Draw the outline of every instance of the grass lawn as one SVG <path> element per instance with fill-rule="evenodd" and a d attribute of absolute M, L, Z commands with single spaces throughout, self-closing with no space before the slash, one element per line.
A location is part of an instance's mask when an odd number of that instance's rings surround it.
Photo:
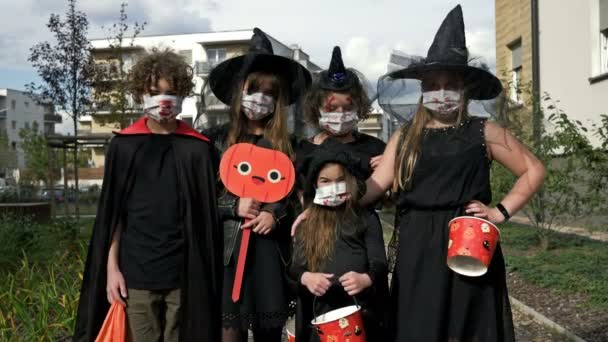
<path fill-rule="evenodd" d="M 527 281 L 540 286 L 551 288 L 563 293 L 581 293 L 588 297 L 588 305 L 593 308 L 608 309 L 608 244 L 576 236 L 555 233 L 551 238 L 550 250 L 544 251 L 538 248 L 538 240 L 532 227 L 511 223 L 501 224 L 501 237 L 508 270 L 517 272 Z"/>

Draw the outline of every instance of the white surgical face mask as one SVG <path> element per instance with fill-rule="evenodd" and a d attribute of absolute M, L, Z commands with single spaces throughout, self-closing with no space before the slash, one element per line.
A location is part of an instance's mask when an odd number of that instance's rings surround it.
<path fill-rule="evenodd" d="M 342 182 L 338 182 L 317 188 L 313 203 L 323 206 L 336 207 L 342 205 L 347 200 L 346 184 L 343 180 Z"/>
<path fill-rule="evenodd" d="M 275 108 L 275 101 L 273 97 L 260 92 L 255 93 L 251 94 L 247 94 L 247 92 L 243 91 L 242 99 L 241 104 L 243 112 L 250 120 L 260 120 L 268 116 L 274 112 Z"/>
<path fill-rule="evenodd" d="M 328 131 L 335 135 L 343 135 L 348 133 L 352 131 L 356 126 L 358 122 L 358 115 L 356 111 L 336 112 L 327 112 L 320 110 L 319 126 L 324 130 Z"/>
<path fill-rule="evenodd" d="M 148 117 L 160 123 L 163 123 L 175 119 L 176 116 L 181 113 L 183 98 L 181 97 L 169 95 L 154 95 L 156 96 L 143 95 L 143 100 L 144 114 Z"/>
<path fill-rule="evenodd" d="M 461 102 L 461 91 L 446 90 L 442 89 L 441 90 L 424 92 L 422 94 L 424 107 L 428 109 L 437 115 L 445 117 L 450 116 L 460 108 Z"/>

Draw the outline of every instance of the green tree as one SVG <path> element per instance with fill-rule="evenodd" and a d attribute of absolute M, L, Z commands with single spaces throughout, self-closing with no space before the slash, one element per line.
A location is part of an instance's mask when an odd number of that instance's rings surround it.
<path fill-rule="evenodd" d="M 546 169 L 546 178 L 541 190 L 535 194 L 528 204 L 522 211 L 536 229 L 540 245 L 544 249 L 550 248 L 551 237 L 556 228 L 570 223 L 597 210 L 597 205 L 602 199 L 596 187 L 595 174 L 589 170 L 596 154 L 587 137 L 590 130 L 579 121 L 570 119 L 546 93 L 541 99 L 536 100 L 530 95 L 531 101 L 540 101 L 540 114 L 526 112 L 529 107 L 519 105 L 512 109 L 505 110 L 505 116 L 511 120 L 504 123 L 542 161 Z M 492 187 L 497 199 L 501 198 L 509 191 L 515 180 L 514 176 L 502 166 L 495 164 L 492 169 Z M 532 121 L 534 115 L 541 115 L 543 125 L 532 130 L 525 128 L 525 120 L 522 124 L 521 118 Z M 525 115 L 518 116 L 518 112 Z"/>
<path fill-rule="evenodd" d="M 137 55 L 132 53 L 135 39 L 144 29 L 146 23 L 129 23 L 126 11 L 128 4 L 124 1 L 121 5 L 118 22 L 107 29 L 109 51 L 105 60 L 96 64 L 93 98 L 96 110 L 108 110 L 110 114 L 96 117 L 103 124 L 118 123 L 122 129 L 128 126 L 131 118 L 134 114 L 139 115 L 139 109 L 131 98 L 128 89 L 128 70 L 133 62 L 133 56 Z M 131 55 L 128 60 L 127 54 Z"/>
<path fill-rule="evenodd" d="M 56 14 L 51 14 L 47 27 L 54 37 L 52 42 L 47 41 L 39 43 L 32 47 L 29 59 L 42 81 L 39 85 L 32 83 L 25 86 L 37 101 L 52 101 L 56 109 L 65 111 L 72 119 L 74 131 L 76 134 L 79 117 L 85 114 L 90 102 L 91 86 L 95 67 L 90 53 L 91 47 L 87 34 L 89 25 L 86 14 L 76 9 L 76 0 L 68 0 L 68 10 L 63 18 Z M 78 169 L 75 164 L 74 171 L 76 189 L 78 189 Z M 73 153 L 73 159 L 78 161 L 78 148 L 74 148 Z M 75 211 L 77 219 L 80 216 L 77 201 Z M 78 199 L 78 191 L 76 191 L 76 200 Z"/>

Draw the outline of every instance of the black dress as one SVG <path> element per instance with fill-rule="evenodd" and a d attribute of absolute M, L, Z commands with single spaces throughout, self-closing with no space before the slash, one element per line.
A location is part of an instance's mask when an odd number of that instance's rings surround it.
<path fill-rule="evenodd" d="M 448 222 L 453 218 L 463 214 L 463 207 L 473 199 L 488 204 L 491 200 L 490 177 L 490 165 L 485 144 L 484 131 L 485 119 L 471 118 L 457 126 L 444 129 L 425 129 L 423 138 L 421 155 L 415 167 L 411 189 L 399 193 L 396 223 L 398 227 L 398 251 L 396 269 L 393 280 L 391 297 L 394 309 L 396 341 L 442 341 L 514 341 L 513 323 L 506 285 L 504 259 L 499 245 L 487 273 L 480 277 L 467 277 L 455 273 L 446 266 L 448 242 Z"/>
<path fill-rule="evenodd" d="M 382 155 L 386 146 L 386 143 L 379 139 L 369 135 L 354 131 L 353 133 L 354 139 L 353 141 L 346 143 L 358 157 L 367 159 L 368 160 L 375 156 Z M 296 165 L 299 170 L 299 165 L 303 160 L 317 149 L 319 145 L 314 144 L 311 137 L 310 139 L 303 139 L 299 141 L 295 148 L 296 158 Z"/>
<path fill-rule="evenodd" d="M 290 268 L 290 277 L 298 284 L 296 314 L 296 341 L 313 342 L 320 341 L 317 335 L 311 328 L 311 322 L 315 315 L 320 315 L 339 308 L 354 305 L 354 299 L 346 293 L 338 280 L 344 274 L 351 271 L 368 274 L 372 280 L 372 286 L 366 289 L 356 296 L 358 304 L 362 306 L 363 317 L 368 341 L 384 341 L 385 322 L 384 314 L 387 296 L 387 266 L 382 229 L 376 216 L 371 210 L 361 210 L 357 218 L 349 220 L 340 220 L 341 224 L 339 228 L 338 237 L 334 245 L 333 252 L 321 272 L 325 273 L 334 274 L 331 287 L 323 296 L 319 297 L 313 302 L 314 297 L 305 286 L 300 284 L 300 279 L 303 273 L 309 270 L 299 249 L 294 251 L 293 263 Z"/>
<path fill-rule="evenodd" d="M 248 249 L 240 299 L 236 304 L 231 298 L 242 233 L 240 226 L 242 218 L 236 216 L 235 211 L 238 198 L 224 190 L 219 199 L 220 219 L 224 228 L 224 269 L 222 303 L 222 324 L 224 328 L 231 328 L 259 330 L 279 329 L 283 327 L 290 313 L 289 305 L 293 297 L 287 278 L 287 266 L 291 255 L 291 244 L 290 229 L 295 216 L 295 209 L 293 204 L 295 197 L 273 204 L 265 204 L 261 207 L 261 211 L 266 211 L 271 213 L 277 222 L 275 228 L 267 235 L 251 234 Z M 229 125 L 225 124 L 208 130 L 203 133 L 212 139 L 220 155 L 227 148 L 226 141 Z M 261 139 L 261 135 L 248 134 L 240 138 L 240 142 L 245 142 L 255 144 Z"/>

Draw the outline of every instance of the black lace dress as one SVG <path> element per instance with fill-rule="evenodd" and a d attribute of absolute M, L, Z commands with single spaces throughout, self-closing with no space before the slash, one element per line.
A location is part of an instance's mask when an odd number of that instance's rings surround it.
<path fill-rule="evenodd" d="M 480 277 L 467 277 L 455 273 L 446 266 L 448 239 L 448 221 L 464 213 L 463 207 L 473 199 L 488 204 L 491 200 L 490 177 L 490 165 L 485 144 L 484 129 L 485 119 L 471 118 L 457 126 L 445 129 L 425 129 L 421 155 L 415 167 L 411 189 L 399 193 L 396 223 L 398 237 L 396 269 L 394 273 L 391 293 L 393 309 L 395 341 L 453 342 L 460 341 L 514 341 L 514 335 L 511 311 L 507 292 L 503 257 L 499 244 L 487 273 Z"/>

